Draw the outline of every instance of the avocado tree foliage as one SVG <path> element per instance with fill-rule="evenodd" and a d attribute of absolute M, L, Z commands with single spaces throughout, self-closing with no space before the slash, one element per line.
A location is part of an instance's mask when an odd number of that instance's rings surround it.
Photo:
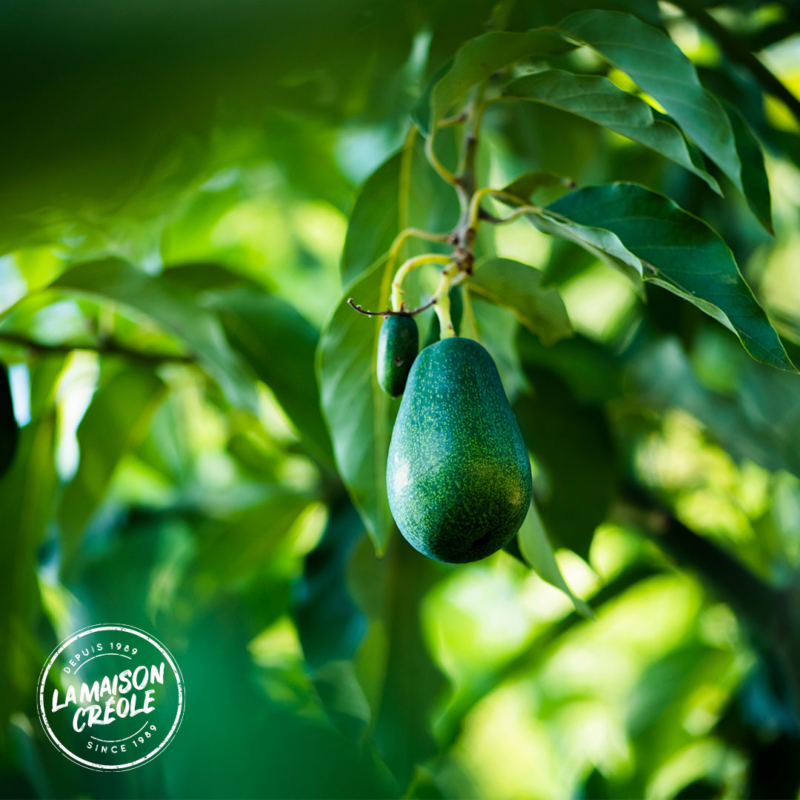
<path fill-rule="evenodd" d="M 782 370 L 796 372 L 779 337 L 742 276 L 731 251 L 711 227 L 664 196 L 631 182 L 575 189 L 546 206 L 533 203 L 532 196 L 547 185 L 573 185 L 571 179 L 545 173 L 520 174 L 509 186 L 482 186 L 476 168 L 483 119 L 495 103 L 528 100 L 586 118 L 650 148 L 702 178 L 713 191 L 722 194 L 717 181 L 702 168 L 703 152 L 744 195 L 754 215 L 771 232 L 768 184 L 762 156 L 746 166 L 758 188 L 767 186 L 766 195 L 754 188 L 746 192 L 742 179 L 745 144 L 737 146 L 731 120 L 720 102 L 700 83 L 695 67 L 665 33 L 622 11 L 586 10 L 569 16 L 559 24 L 518 33 L 491 31 L 466 42 L 432 78 L 413 111 L 414 125 L 401 151 L 379 169 L 361 191 L 349 228 L 342 273 L 351 281 L 345 293 L 366 297 L 395 314 L 405 310 L 404 283 L 413 271 L 427 264 L 440 265 L 440 278 L 431 298 L 443 338 L 454 335 L 449 298 L 451 287 L 463 283 L 470 318 L 470 277 L 478 272 L 477 295 L 512 311 L 549 345 L 571 334 L 566 310 L 556 290 L 542 286 L 537 273 L 511 261 L 499 262 L 476 246 L 481 225 L 503 225 L 524 217 L 547 234 L 574 242 L 626 274 L 637 285 L 650 281 L 700 308 L 734 332 L 751 357 Z M 392 530 L 380 476 L 389 442 L 385 436 L 366 437 L 353 453 L 351 430 L 340 425 L 358 395 L 361 407 L 375 420 L 375 431 L 388 428 L 394 408 L 378 398 L 371 357 L 373 349 L 357 339 L 370 329 L 343 318 L 342 304 L 324 332 L 318 355 L 323 408 L 328 419 L 341 473 L 380 551 L 385 547 Z M 401 159 L 395 174 L 398 208 L 412 200 L 405 194 L 415 179 L 413 155 L 417 134 L 424 136 L 427 161 L 458 198 L 458 220 L 445 232 L 405 226 L 390 241 L 375 242 L 372 228 L 377 205 L 387 194 L 386 175 L 394 160 Z M 586 76 L 551 68 L 547 59 L 562 58 L 579 44 L 589 47 L 632 79 L 673 116 L 656 119 L 650 104 L 599 76 Z M 446 167 L 437 151 L 436 136 L 442 130 L 463 131 L 455 170 Z M 424 252 L 397 262 L 410 240 L 449 245 L 450 252 Z M 359 252 L 361 265 L 348 263 L 368 224 L 369 253 Z M 490 213 L 481 203 L 492 198 L 513 209 L 501 217 Z M 507 278 L 486 291 L 486 278 L 502 268 Z M 662 77 L 647 70 L 654 58 L 667 70 Z M 397 219 L 409 218 L 407 209 Z"/>
<path fill-rule="evenodd" d="M 800 8 L 751 2 L 658 4 L 649 0 L 545 2 L 303 3 L 221 5 L 189 19 L 180 3 L 120 13 L 123 24 L 17 10 L 0 32 L 10 75 L 22 40 L 31 43 L 27 80 L 9 87 L 0 229 L 0 648 L 11 668 L 0 672 L 0 778 L 20 795 L 45 796 L 56 782 L 65 796 L 659 796 L 795 796 L 800 774 L 790 757 L 800 738 L 800 618 L 794 603 L 800 554 L 797 271 L 786 266 L 796 229 L 800 103 L 764 57 L 800 28 Z M 499 553 L 471 567 L 428 562 L 403 543 L 389 509 L 386 466 L 411 352 L 454 335 L 481 342 L 495 362 L 533 465 L 533 501 L 517 537 Z M 33 692 L 42 659 L 62 635 L 89 623 L 117 619 L 158 632 L 180 660 L 197 712 L 146 780 L 102 783 L 65 767 L 37 730 Z M 214 682 L 222 673 L 233 688 L 226 705 Z M 143 21 L 162 32 L 144 48 Z M 408 338 L 388 343 L 390 326 Z"/>

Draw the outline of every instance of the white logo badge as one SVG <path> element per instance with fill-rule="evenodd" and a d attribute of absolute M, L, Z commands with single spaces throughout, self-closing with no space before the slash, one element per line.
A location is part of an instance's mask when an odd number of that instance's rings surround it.
<path fill-rule="evenodd" d="M 122 771 L 139 767 L 159 755 L 171 741 L 180 726 L 185 708 L 185 690 L 181 673 L 176 661 L 164 645 L 144 631 L 129 626 L 113 625 L 96 625 L 84 629 L 67 638 L 50 655 L 40 675 L 37 688 L 37 703 L 40 720 L 49 739 L 70 760 L 90 769 L 102 771 Z"/>

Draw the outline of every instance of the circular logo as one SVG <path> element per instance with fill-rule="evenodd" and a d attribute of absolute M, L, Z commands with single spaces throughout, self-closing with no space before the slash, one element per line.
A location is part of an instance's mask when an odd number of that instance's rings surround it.
<path fill-rule="evenodd" d="M 54 650 L 43 667 L 37 686 L 37 703 L 40 720 L 49 739 L 70 760 L 90 769 L 104 771 L 123 771 L 141 766 L 162 753 L 180 727 L 185 707 L 185 690 L 179 666 L 166 647 L 146 632 L 130 626 L 112 625 L 93 625 L 71 635 Z"/>

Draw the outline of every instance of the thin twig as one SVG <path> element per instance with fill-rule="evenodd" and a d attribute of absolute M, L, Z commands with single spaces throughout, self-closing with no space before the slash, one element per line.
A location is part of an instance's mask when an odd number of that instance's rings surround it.
<path fill-rule="evenodd" d="M 396 311 L 403 311 L 403 295 L 402 284 L 407 274 L 413 270 L 423 265 L 432 263 L 446 266 L 450 264 L 452 260 L 452 256 L 433 253 L 427 253 L 407 259 L 396 272 L 392 282 L 391 305 L 392 309 Z"/>
<path fill-rule="evenodd" d="M 431 131 L 426 142 L 425 148 L 425 152 L 429 162 L 436 172 L 447 182 L 456 186 L 458 185 L 458 180 L 455 175 L 446 168 L 439 160 L 435 153 L 434 146 L 434 139 L 436 131 L 436 126 Z"/>
<path fill-rule="evenodd" d="M 503 190 L 497 190 L 486 187 L 478 190 L 472 195 L 468 209 L 466 213 L 466 223 L 469 229 L 475 229 L 481 214 L 480 204 L 483 197 L 495 197 L 508 205 L 514 205 L 531 209 L 536 208 L 529 205 L 525 200 Z"/>
<path fill-rule="evenodd" d="M 440 128 L 452 127 L 461 124 L 467 120 L 468 116 L 466 110 L 444 119 L 439 122 L 437 127 Z"/>
<path fill-rule="evenodd" d="M 504 218 L 500 218 L 489 215 L 489 218 L 483 217 L 479 208 L 479 218 L 484 218 L 492 224 L 499 225 L 511 222 L 526 214 L 537 213 L 542 210 L 539 206 L 527 205 L 518 208 L 512 213 Z"/>
<path fill-rule="evenodd" d="M 410 311 L 404 310 L 400 310 L 396 311 L 389 309 L 385 311 L 371 311 L 363 309 L 361 305 L 354 303 L 353 298 L 348 298 L 347 303 L 355 310 L 359 313 L 369 316 L 381 316 L 385 317 L 392 316 L 414 316 L 431 307 L 436 303 L 436 298 L 434 298 L 426 304 L 416 309 Z"/>
<path fill-rule="evenodd" d="M 489 222 L 491 224 L 500 224 L 503 220 L 482 208 L 478 208 L 478 219 Z"/>
<path fill-rule="evenodd" d="M 91 343 L 65 343 L 53 344 L 41 342 L 30 338 L 23 334 L 9 331 L 0 331 L 0 341 L 26 348 L 31 351 L 45 353 L 63 353 L 67 354 L 77 350 L 95 352 L 101 355 L 116 355 L 140 361 L 159 363 L 166 362 L 195 363 L 197 359 L 193 354 L 174 354 L 143 351 L 127 347 L 112 339 L 106 339 L 101 342 Z"/>

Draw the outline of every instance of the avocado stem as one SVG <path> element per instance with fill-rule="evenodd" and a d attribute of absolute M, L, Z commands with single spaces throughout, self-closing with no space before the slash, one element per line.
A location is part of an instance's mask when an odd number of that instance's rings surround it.
<path fill-rule="evenodd" d="M 403 294 L 402 283 L 406 275 L 411 271 L 424 264 L 431 263 L 449 265 L 452 261 L 452 257 L 447 255 L 429 253 L 407 259 L 396 272 L 392 284 L 392 296 L 391 294 L 392 307 L 394 311 L 399 311 L 403 310 Z"/>
<path fill-rule="evenodd" d="M 361 305 L 354 302 L 353 298 L 348 298 L 347 303 L 357 312 L 366 316 L 379 316 L 383 317 L 398 316 L 402 316 L 413 317 L 426 310 L 435 304 L 435 299 L 430 300 L 429 302 L 413 310 L 404 310 L 397 311 L 393 310 L 377 311 L 372 311 L 364 309 Z"/>
<path fill-rule="evenodd" d="M 486 98 L 488 79 L 476 87 L 472 100 L 464 111 L 446 121 L 448 126 L 465 123 L 464 143 L 457 173 L 451 172 L 441 164 L 435 153 L 434 142 L 436 130 L 443 125 L 434 125 L 428 135 L 425 148 L 426 156 L 436 172 L 456 189 L 461 209 L 459 223 L 450 234 L 434 234 L 411 228 L 402 231 L 394 241 L 389 254 L 390 270 L 403 244 L 411 235 L 437 242 L 448 242 L 453 245 L 453 256 L 427 254 L 407 259 L 395 273 L 392 284 L 391 302 L 394 312 L 404 311 L 402 282 L 409 272 L 426 263 L 444 264 L 439 285 L 434 295 L 435 311 L 439 319 L 442 339 L 456 336 L 450 310 L 449 290 L 452 285 L 466 279 L 473 273 L 474 243 L 480 221 L 488 216 L 482 216 L 480 205 L 482 199 L 487 196 L 497 197 L 519 207 L 506 219 L 491 218 L 493 222 L 508 222 L 526 213 L 534 213 L 541 210 L 508 192 L 487 188 L 476 189 L 475 163 L 480 139 L 480 129 L 486 107 L 492 100 Z"/>
<path fill-rule="evenodd" d="M 455 336 L 455 331 L 451 316 L 450 305 L 449 291 L 454 279 L 460 272 L 460 264 L 453 262 L 442 270 L 439 285 L 434 295 L 435 307 L 435 311 L 439 319 L 441 336 L 441 340 Z"/>
<path fill-rule="evenodd" d="M 480 203 L 484 197 L 490 196 L 505 200 L 509 203 L 514 205 L 521 206 L 512 215 L 507 218 L 497 220 L 497 223 L 509 222 L 524 213 L 530 213 L 540 211 L 539 207 L 530 205 L 524 200 L 510 193 L 500 190 L 493 189 L 486 187 L 475 192 L 471 199 L 469 209 L 467 216 L 469 223 L 469 227 L 475 229 L 479 224 L 481 217 Z"/>
<path fill-rule="evenodd" d="M 446 168 L 439 160 L 434 151 L 434 141 L 436 126 L 431 131 L 427 139 L 425 146 L 425 153 L 429 162 L 436 172 L 447 182 L 455 186 L 459 185 L 457 176 Z"/>
<path fill-rule="evenodd" d="M 432 242 L 442 243 L 446 243 L 451 235 L 451 232 L 440 233 L 436 233 L 416 228 L 410 227 L 403 230 L 395 237 L 389 251 L 389 261 L 394 262 L 397 258 L 402 247 L 409 238 L 417 238 Z"/>

